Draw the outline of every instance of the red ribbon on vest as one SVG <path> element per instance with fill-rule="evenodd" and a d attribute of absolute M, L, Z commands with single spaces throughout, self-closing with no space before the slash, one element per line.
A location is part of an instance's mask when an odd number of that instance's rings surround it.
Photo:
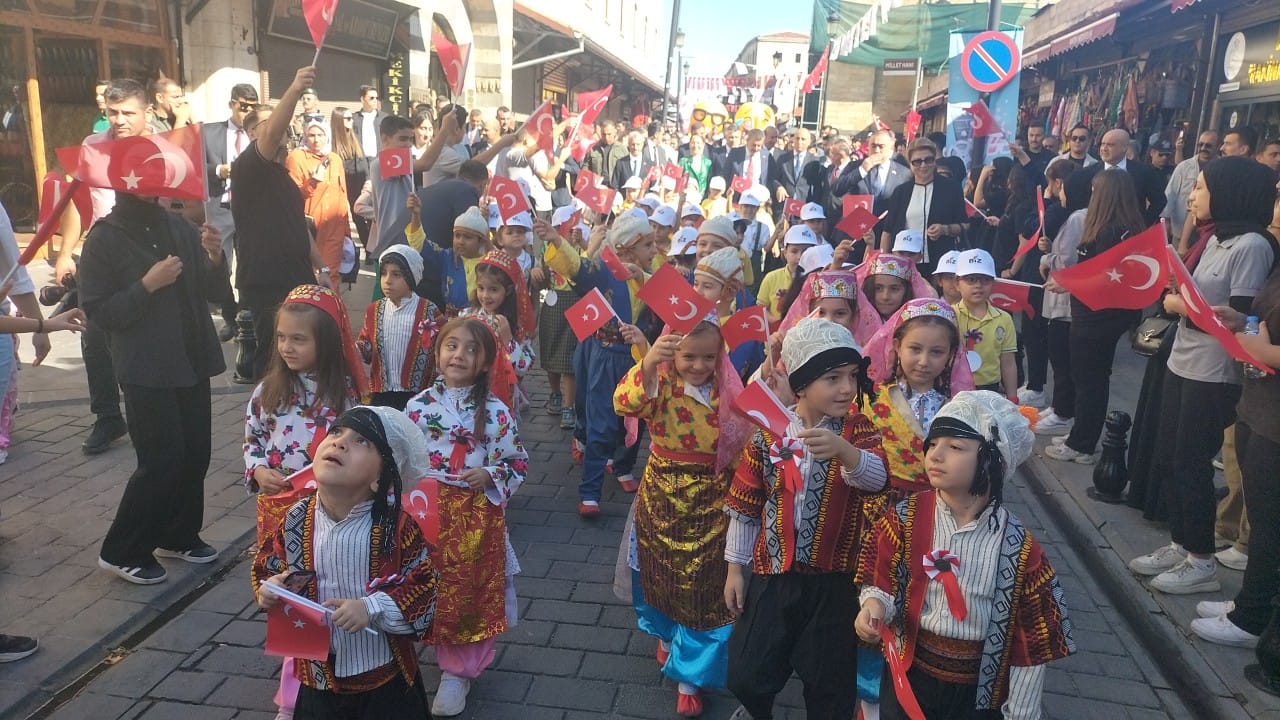
<path fill-rule="evenodd" d="M 785 543 L 782 564 L 783 573 L 789 571 L 794 557 L 796 541 L 795 518 L 795 497 L 803 489 L 804 484 L 800 474 L 800 467 L 804 454 L 804 446 L 798 439 L 789 437 L 780 437 L 770 446 L 769 453 L 770 459 L 780 477 L 781 487 L 779 510 L 782 515 L 783 534 Z"/>
<path fill-rule="evenodd" d="M 456 474 L 465 469 L 466 457 L 475 446 L 475 437 L 471 431 L 460 426 L 456 426 L 450 430 L 450 439 L 452 447 L 449 463 L 449 472 Z M 483 411 L 482 407 L 478 412 Z"/>
<path fill-rule="evenodd" d="M 967 607 L 954 570 L 960 566 L 959 558 L 947 549 L 935 549 L 921 558 L 926 574 L 930 580 L 937 580 L 942 583 L 949 611 L 956 620 L 963 621 L 967 615 Z"/>

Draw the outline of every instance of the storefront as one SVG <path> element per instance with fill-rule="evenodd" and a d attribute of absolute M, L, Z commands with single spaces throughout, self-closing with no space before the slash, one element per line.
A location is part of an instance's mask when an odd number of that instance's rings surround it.
<path fill-rule="evenodd" d="M 1242 29 L 1220 37 L 1221 52 L 1215 64 L 1217 86 L 1216 113 L 1216 127 L 1223 129 L 1246 126 L 1253 127 L 1260 139 L 1280 137 L 1280 21 Z"/>

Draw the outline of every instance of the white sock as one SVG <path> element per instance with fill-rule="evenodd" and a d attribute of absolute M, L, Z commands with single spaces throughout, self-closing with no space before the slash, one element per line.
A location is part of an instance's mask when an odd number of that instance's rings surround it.
<path fill-rule="evenodd" d="M 879 720 L 880 716 L 878 703 L 872 703 L 864 700 L 860 702 L 862 720 Z"/>
<path fill-rule="evenodd" d="M 600 502 L 592 500 L 582 500 L 581 503 L 587 506 L 598 507 Z"/>
<path fill-rule="evenodd" d="M 1216 569 L 1216 560 L 1211 556 L 1207 558 L 1198 558 L 1188 554 L 1187 561 L 1195 568 L 1201 570 L 1207 570 L 1211 571 Z"/>
<path fill-rule="evenodd" d="M 680 682 L 678 685 L 678 691 L 683 694 L 690 695 L 694 695 L 699 693 L 699 688 L 695 686 Z"/>

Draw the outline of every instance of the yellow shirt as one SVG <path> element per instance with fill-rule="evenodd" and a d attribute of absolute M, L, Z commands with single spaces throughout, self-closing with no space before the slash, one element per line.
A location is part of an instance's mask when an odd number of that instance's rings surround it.
<path fill-rule="evenodd" d="M 656 272 L 660 269 L 662 265 L 667 264 L 669 257 L 667 253 L 660 250 L 655 253 L 651 263 L 651 272 Z"/>
<path fill-rule="evenodd" d="M 616 388 L 613 399 L 615 412 L 619 415 L 636 417 L 648 421 L 649 434 L 654 446 L 664 450 L 686 453 L 715 453 L 719 435 L 718 388 L 715 382 L 704 388 L 691 386 L 680 378 L 669 368 L 658 370 L 655 392 L 650 396 L 642 386 L 643 368 L 638 364 L 629 371 Z"/>
<path fill-rule="evenodd" d="M 407 244 L 420 253 L 426 238 L 425 233 L 421 225 L 415 228 L 411 225 L 407 225 L 405 231 Z"/>
<path fill-rule="evenodd" d="M 765 275 L 761 282 L 757 298 L 757 302 L 766 308 L 768 319 L 771 325 L 779 323 L 782 318 L 781 303 L 792 285 L 794 274 L 790 269 L 783 267 L 774 270 Z"/>
<path fill-rule="evenodd" d="M 729 202 L 727 197 L 723 195 L 715 199 L 704 199 L 700 205 L 706 218 L 710 219 L 729 213 Z"/>
<path fill-rule="evenodd" d="M 566 278 L 572 278 L 576 276 L 584 259 L 578 252 L 566 252 L 553 245 L 549 245 L 544 259 L 546 266 L 554 272 L 559 273 Z M 644 308 L 644 303 L 636 296 L 646 277 L 640 279 L 630 278 L 627 283 L 630 297 L 629 298 L 633 321 L 638 318 Z M 470 277 L 475 277 L 473 272 Z"/>
<path fill-rule="evenodd" d="M 1000 356 L 1005 353 L 1015 353 L 1017 349 L 1016 333 L 1011 315 L 988 302 L 985 315 L 979 319 L 971 314 L 965 303 L 961 301 L 953 306 L 957 316 L 962 345 L 969 355 L 975 386 L 993 385 L 1001 381 Z M 1006 393 L 1013 391 L 1009 388 L 1004 388 Z"/>
<path fill-rule="evenodd" d="M 739 249 L 739 255 L 743 273 L 743 280 L 744 286 L 749 287 L 754 284 L 754 272 L 752 266 L 751 258 L 743 250 Z"/>

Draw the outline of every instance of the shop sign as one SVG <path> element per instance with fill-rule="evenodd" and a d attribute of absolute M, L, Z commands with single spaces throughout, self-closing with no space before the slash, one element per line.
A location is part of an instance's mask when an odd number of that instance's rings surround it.
<path fill-rule="evenodd" d="M 1233 34 L 1226 43 L 1221 62 L 1222 82 L 1219 86 L 1219 92 L 1224 93 L 1265 87 L 1280 89 L 1280 23 L 1273 23 Z"/>
<path fill-rule="evenodd" d="M 408 90 L 408 61 L 406 52 L 397 50 L 388 57 L 388 64 L 384 79 L 384 104 L 388 113 L 396 116 L 402 114 L 402 109 L 407 107 L 406 102 L 406 94 Z"/>
<path fill-rule="evenodd" d="M 918 69 L 918 58 L 892 58 L 883 60 L 883 67 L 882 74 L 887 77 L 894 76 L 906 76 L 913 77 L 917 75 Z"/>
<path fill-rule="evenodd" d="M 324 49 L 337 49 L 382 60 L 388 57 L 393 36 L 399 19 L 396 11 L 359 0 L 344 0 L 338 4 L 334 20 L 325 38 Z M 309 44 L 314 44 L 302 12 L 302 0 L 274 0 L 268 27 L 268 34 Z"/>

